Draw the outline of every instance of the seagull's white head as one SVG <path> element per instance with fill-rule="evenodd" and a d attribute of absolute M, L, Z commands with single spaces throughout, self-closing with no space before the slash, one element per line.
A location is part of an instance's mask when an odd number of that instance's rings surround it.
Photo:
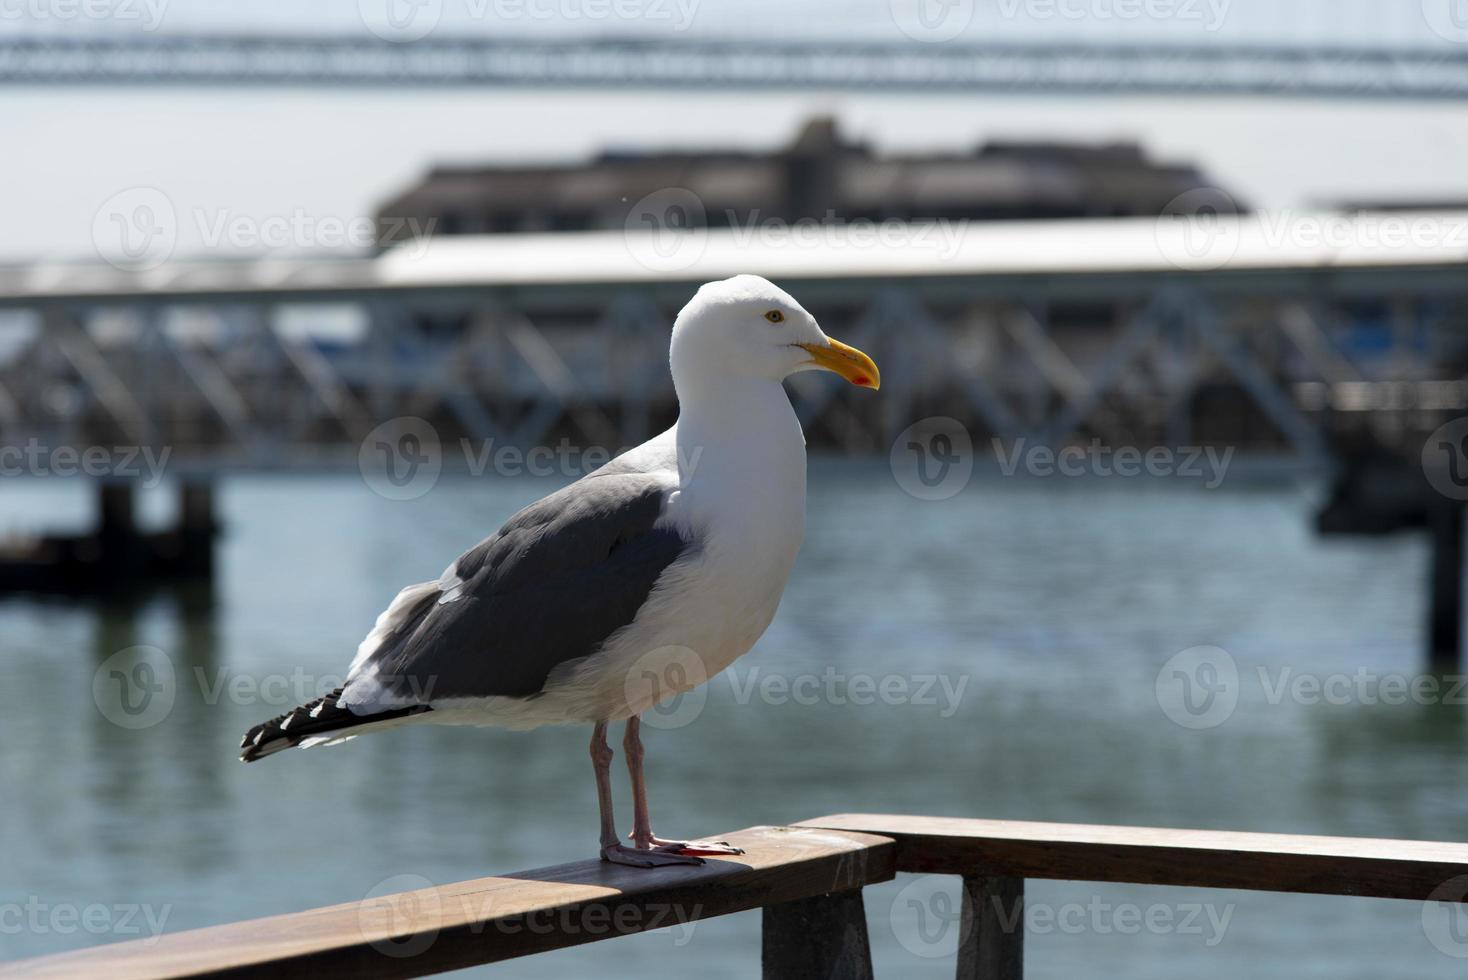
<path fill-rule="evenodd" d="M 675 383 L 707 384 L 719 376 L 742 376 L 779 382 L 794 372 L 819 369 L 833 371 L 857 386 L 878 389 L 881 375 L 872 360 L 863 352 L 826 336 L 816 321 L 794 298 L 764 278 L 752 275 L 740 275 L 703 285 L 679 314 L 673 328 L 670 359 Z"/>

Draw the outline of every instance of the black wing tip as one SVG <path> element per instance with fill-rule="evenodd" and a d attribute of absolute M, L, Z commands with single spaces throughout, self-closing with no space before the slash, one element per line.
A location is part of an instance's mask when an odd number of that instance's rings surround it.
<path fill-rule="evenodd" d="M 338 703 L 344 689 L 338 688 L 329 694 L 294 708 L 247 731 L 240 742 L 240 762 L 250 763 L 281 751 L 299 746 L 305 739 L 431 710 L 430 706 L 422 705 L 359 716 Z"/>
<path fill-rule="evenodd" d="M 320 709 L 327 706 L 338 711 L 337 701 L 343 692 L 343 688 L 338 688 L 329 694 L 294 708 L 272 719 L 249 729 L 241 739 L 239 761 L 247 763 L 256 761 L 275 752 L 298 745 L 307 736 L 327 729 L 328 725 L 312 726 L 303 726 L 296 731 L 288 731 L 291 725 L 300 725 L 301 721 L 314 720 L 312 712 L 322 713 Z M 334 727 L 341 727 L 339 717 L 333 717 Z M 285 745 L 276 744 L 283 741 Z"/>

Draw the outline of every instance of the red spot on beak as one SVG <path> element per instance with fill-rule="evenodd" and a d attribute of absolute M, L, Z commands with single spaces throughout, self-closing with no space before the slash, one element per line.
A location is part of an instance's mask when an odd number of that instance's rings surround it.
<path fill-rule="evenodd" d="M 858 386 L 870 386 L 871 382 L 869 378 L 865 376 L 858 376 L 853 379 L 853 383 Z"/>

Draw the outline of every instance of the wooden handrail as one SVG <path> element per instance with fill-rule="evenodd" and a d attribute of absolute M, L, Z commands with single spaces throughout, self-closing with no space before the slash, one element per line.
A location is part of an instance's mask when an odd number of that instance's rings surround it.
<path fill-rule="evenodd" d="M 723 837 L 746 851 L 740 856 L 709 858 L 702 867 L 672 866 L 649 870 L 610 865 L 594 860 L 368 899 L 359 902 L 105 946 L 0 965 L 2 977 L 104 977 L 110 980 L 168 977 L 410 977 L 457 969 L 741 911 L 852 891 L 894 878 L 893 843 L 863 834 L 805 828 L 756 827 Z"/>
<path fill-rule="evenodd" d="M 705 865 L 638 870 L 591 861 L 377 897 L 342 905 L 0 965 L 0 977 L 102 976 L 106 978 L 304 976 L 409 977 L 456 969 L 755 908 L 764 909 L 763 965 L 766 979 L 817 974 L 845 980 L 872 980 L 872 967 L 860 889 L 902 871 L 962 875 L 962 920 L 957 971 L 960 980 L 1016 980 L 1022 976 L 1024 880 L 1034 878 L 1258 890 L 1457 902 L 1468 901 L 1468 844 L 845 813 L 786 827 L 757 827 L 726 836 L 746 854 L 709 859 Z"/>
<path fill-rule="evenodd" d="M 845 814 L 804 821 L 799 825 L 880 835 L 896 840 L 898 871 L 1258 890 L 1425 900 L 1454 878 L 1468 874 L 1468 844 L 1457 843 L 1028 822 L 896 815 Z"/>

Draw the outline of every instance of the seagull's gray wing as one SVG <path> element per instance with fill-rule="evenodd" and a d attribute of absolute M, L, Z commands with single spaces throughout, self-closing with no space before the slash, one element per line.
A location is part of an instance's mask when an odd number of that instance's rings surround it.
<path fill-rule="evenodd" d="M 463 697 L 531 696 L 541 691 L 551 670 L 561 663 L 592 654 L 616 630 L 631 623 L 665 569 L 691 548 L 693 544 L 673 529 L 656 526 L 669 485 L 665 477 L 603 469 L 533 504 L 512 517 L 499 531 L 460 557 L 436 587 L 420 590 L 394 630 L 354 666 L 343 701 L 352 704 L 369 685 L 399 703 Z"/>

